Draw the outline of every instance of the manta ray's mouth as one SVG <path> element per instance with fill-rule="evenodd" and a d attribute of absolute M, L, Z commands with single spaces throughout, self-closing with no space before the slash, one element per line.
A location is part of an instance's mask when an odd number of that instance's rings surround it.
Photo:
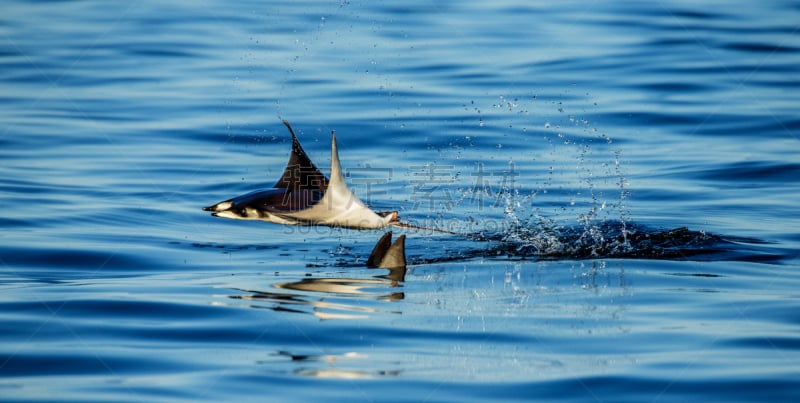
<path fill-rule="evenodd" d="M 203 207 L 202 210 L 205 211 L 221 211 L 229 209 L 232 205 L 232 203 L 230 202 L 220 202 L 222 203 L 218 203 L 211 206 Z"/>
<path fill-rule="evenodd" d="M 397 211 L 387 211 L 385 212 L 377 212 L 375 213 L 381 217 L 382 217 L 387 219 L 389 223 L 398 222 L 399 222 L 399 215 Z"/>

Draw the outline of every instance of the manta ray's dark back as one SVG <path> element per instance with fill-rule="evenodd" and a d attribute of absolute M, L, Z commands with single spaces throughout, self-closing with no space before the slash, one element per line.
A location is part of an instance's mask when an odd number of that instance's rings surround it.
<path fill-rule="evenodd" d="M 303 190 L 317 190 L 321 192 L 326 192 L 328 185 L 328 180 L 322 172 L 315 166 L 301 146 L 299 141 L 288 121 L 283 120 L 292 137 L 292 150 L 289 161 L 282 175 L 273 187 L 276 188 L 287 189 L 288 192 Z"/>

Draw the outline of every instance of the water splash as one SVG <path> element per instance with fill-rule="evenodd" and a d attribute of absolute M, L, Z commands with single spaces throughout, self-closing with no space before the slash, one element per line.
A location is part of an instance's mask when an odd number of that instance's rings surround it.
<path fill-rule="evenodd" d="M 756 239 L 716 235 L 683 227 L 671 229 L 658 229 L 621 221 L 605 221 L 586 228 L 580 225 L 567 227 L 545 217 L 537 217 L 538 222 L 523 222 L 494 233 L 478 232 L 467 236 L 471 242 L 461 240 L 443 248 L 448 242 L 437 242 L 437 249 L 444 250 L 444 255 L 409 256 L 409 264 L 415 265 L 480 258 L 522 260 L 570 260 L 632 258 L 639 259 L 707 261 L 711 260 L 777 262 L 785 256 L 772 250 L 762 241 Z"/>
<path fill-rule="evenodd" d="M 529 183 L 530 178 L 519 178 L 513 162 L 509 158 L 508 169 L 497 175 L 503 178 L 501 186 L 495 194 L 481 186 L 461 192 L 463 197 L 454 204 L 473 202 L 481 196 L 492 197 L 495 201 L 490 207 L 498 210 L 483 215 L 483 204 L 478 205 L 481 214 L 469 215 L 458 224 L 445 225 L 444 212 L 440 212 L 431 228 L 445 228 L 449 231 L 464 234 L 472 243 L 455 240 L 442 257 L 435 253 L 410 259 L 411 265 L 476 258 L 545 259 L 595 259 L 618 258 L 671 259 L 749 259 L 757 255 L 760 262 L 777 257 L 766 250 L 757 251 L 744 245 L 761 243 L 757 240 L 719 236 L 682 227 L 670 229 L 653 228 L 636 224 L 632 219 L 628 205 L 629 185 L 622 164 L 622 149 L 610 147 L 614 143 L 608 135 L 589 127 L 587 121 L 570 115 L 570 122 L 576 122 L 593 135 L 587 137 L 571 139 L 560 125 L 555 126 L 558 141 L 551 141 L 552 163 L 540 184 L 525 188 L 517 186 L 517 182 Z M 557 183 L 556 173 L 565 167 L 564 147 L 576 151 L 573 161 L 576 175 Z M 482 162 L 478 164 L 478 173 L 484 174 Z M 498 213 L 501 221 L 480 216 L 497 217 Z"/>

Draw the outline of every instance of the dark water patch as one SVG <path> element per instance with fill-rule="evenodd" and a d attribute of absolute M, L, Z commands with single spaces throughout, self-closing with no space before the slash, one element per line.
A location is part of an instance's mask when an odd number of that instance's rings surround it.
<path fill-rule="evenodd" d="M 725 277 L 723 276 L 718 274 L 706 273 L 666 273 L 664 274 L 673 276 L 682 277 L 703 277 L 710 278 Z"/>
<path fill-rule="evenodd" d="M 793 139 L 792 135 L 800 130 L 800 120 L 793 117 L 781 116 L 773 116 L 768 117 L 744 119 L 739 118 L 723 119 L 710 119 L 704 124 L 694 128 L 693 133 L 712 136 L 751 136 L 753 135 L 764 136 L 768 134 L 774 134 L 782 136 L 788 136 Z"/>
<path fill-rule="evenodd" d="M 678 113 L 662 112 L 621 112 L 617 113 L 607 113 L 597 117 L 605 121 L 611 120 L 636 126 L 645 126 L 654 125 L 663 127 L 668 126 L 688 126 L 695 127 L 706 121 L 706 116 L 695 116 Z"/>
<path fill-rule="evenodd" d="M 786 254 L 779 254 L 768 252 L 764 253 L 760 253 L 757 251 L 748 251 L 747 249 L 737 250 L 722 250 L 722 249 L 717 252 L 718 254 L 713 256 L 718 260 L 723 261 L 731 261 L 746 262 L 770 264 L 781 264 L 797 256 L 796 255 Z"/>
<path fill-rule="evenodd" d="M 297 85 L 310 85 L 314 86 L 331 85 L 335 84 L 338 82 L 335 80 L 324 78 L 292 78 L 287 81 L 286 84 Z"/>
<path fill-rule="evenodd" d="M 771 335 L 766 335 L 761 337 L 739 337 L 730 339 L 720 342 L 721 345 L 732 347 L 741 348 L 768 349 L 774 349 L 790 351 L 796 351 L 800 350 L 800 337 L 782 337 Z"/>
<path fill-rule="evenodd" d="M 166 45 L 169 46 L 176 46 L 173 48 L 159 48 L 164 44 L 159 44 L 158 48 L 152 46 L 148 44 L 137 44 L 133 45 L 129 44 L 123 48 L 128 55 L 136 57 L 148 57 L 162 60 L 166 58 L 178 58 L 183 59 L 194 58 L 198 58 L 200 55 L 195 52 L 187 51 L 184 43 L 182 44 Z"/>
<path fill-rule="evenodd" d="M 190 244 L 194 248 L 202 248 L 200 249 L 210 248 L 222 250 L 227 252 L 242 251 L 252 250 L 255 251 L 273 250 L 286 249 L 285 245 L 254 244 L 238 244 L 238 245 L 207 242 L 206 243 L 200 242 L 194 242 Z"/>
<path fill-rule="evenodd" d="M 651 83 L 637 84 L 634 86 L 647 91 L 662 92 L 673 93 L 671 92 L 680 93 L 698 93 L 708 91 L 714 88 L 712 85 L 705 83 L 698 83 L 680 82 L 674 81 L 676 82 L 663 82 Z"/>
<path fill-rule="evenodd" d="M 705 10 L 701 11 L 697 10 L 681 9 L 677 9 L 675 10 L 670 10 L 668 11 L 670 15 L 680 19 L 701 20 L 705 21 L 708 20 L 720 20 L 725 19 L 730 17 L 728 14 L 716 13 Z"/>
<path fill-rule="evenodd" d="M 763 136 L 769 133 L 773 133 L 792 138 L 791 133 L 796 132 L 800 127 L 800 121 L 793 116 L 783 115 L 764 117 L 753 117 L 742 115 L 734 115 L 721 113 L 709 114 L 695 114 L 660 112 L 611 112 L 587 116 L 591 120 L 606 122 L 612 120 L 623 124 L 635 126 L 647 126 L 654 125 L 664 127 L 673 127 L 681 133 L 691 135 L 724 136 L 728 137 L 733 136 L 743 139 L 754 135 Z"/>
<path fill-rule="evenodd" d="M 0 181 L 0 191 L 9 193 L 12 195 L 2 195 L 6 200 L 20 197 L 24 198 L 30 195 L 42 195 L 51 196 L 48 198 L 56 198 L 56 194 L 76 194 L 88 190 L 87 186 L 68 184 L 56 184 L 47 182 L 45 177 L 34 179 L 25 179 L 7 178 Z M 46 176 L 47 172 L 42 172 L 42 176 Z M 48 196 L 41 199 L 47 200 Z"/>
<path fill-rule="evenodd" d="M 800 177 L 800 164 L 794 163 L 780 163 L 769 161 L 743 161 L 733 163 L 721 164 L 716 167 L 708 169 L 694 169 L 689 172 L 694 172 L 694 176 L 700 179 L 730 182 L 741 186 L 743 181 L 756 181 L 760 184 L 766 182 L 788 183 Z"/>
<path fill-rule="evenodd" d="M 726 237 L 701 231 L 694 231 L 684 227 L 668 230 L 655 229 L 640 225 L 606 222 L 588 227 L 550 227 L 546 225 L 508 228 L 502 232 L 493 234 L 481 233 L 467 235 L 471 239 L 489 245 L 479 249 L 472 245 L 454 250 L 448 250 L 448 255 L 431 257 L 410 257 L 411 264 L 421 264 L 478 258 L 551 260 L 572 259 L 598 259 L 615 258 L 704 261 L 721 260 L 776 263 L 788 258 L 779 251 L 756 245 L 764 243 L 758 240 L 738 237 Z"/>
<path fill-rule="evenodd" d="M 112 355 L 103 355 L 87 353 L 69 353 L 65 352 L 51 353 L 31 353 L 24 352 L 15 354 L 0 354 L 0 376 L 7 378 L 35 376 L 82 375 L 124 375 L 158 372 L 162 371 L 166 373 L 182 369 L 182 365 L 170 360 L 166 360 L 155 356 L 144 357 L 140 356 Z"/>
<path fill-rule="evenodd" d="M 219 309 L 212 309 L 206 306 L 163 301 L 152 301 L 120 298 L 119 299 L 109 298 L 95 300 L 87 299 L 56 301 L 49 301 L 48 306 L 60 306 L 58 314 L 62 317 L 89 318 L 108 318 L 112 317 L 121 322 L 117 324 L 145 317 L 149 320 L 177 323 L 184 322 L 195 322 L 199 320 L 210 320 L 223 314 Z M 25 303 L 28 307 L 20 306 L 20 310 L 33 308 L 40 309 L 40 305 L 35 303 Z"/>
<path fill-rule="evenodd" d="M 256 316 L 257 312 L 249 310 L 233 310 L 218 306 L 210 306 L 202 303 L 192 304 L 162 301 L 133 300 L 112 296 L 100 299 L 38 299 L 33 296 L 31 301 L 0 304 L 4 311 L 14 314 L 4 314 L 1 340 L 15 342 L 21 339 L 33 342 L 69 342 L 76 340 L 91 345 L 94 341 L 122 342 L 128 345 L 178 344 L 189 345 L 239 343 L 278 342 L 291 345 L 293 341 L 304 340 L 302 330 L 294 327 L 284 328 L 272 319 Z M 239 321 L 243 323 L 259 319 L 261 326 L 229 326 Z"/>
<path fill-rule="evenodd" d="M 265 321 L 261 327 L 246 326 L 227 329 L 218 323 L 209 325 L 193 322 L 177 322 L 172 324 L 166 323 L 160 326 L 124 326 L 114 329 L 109 329 L 110 334 L 115 334 L 124 339 L 132 339 L 144 342 L 150 341 L 162 344 L 172 343 L 181 344 L 232 346 L 238 344 L 248 345 L 267 344 L 276 344 L 291 345 L 295 343 L 304 344 L 309 340 L 300 328 L 283 328 L 280 323 Z M 313 339 L 318 342 L 337 344 L 337 340 L 320 336 Z M 259 320 L 251 316 L 250 320 Z M 257 314 L 257 309 L 251 311 Z"/>
<path fill-rule="evenodd" d="M 789 78 L 790 77 L 779 77 L 760 79 L 754 79 L 750 81 L 753 85 L 767 88 L 771 88 L 779 90 L 785 90 L 797 88 L 800 88 L 800 81 Z"/>
<path fill-rule="evenodd" d="M 533 400 L 578 402 L 597 401 L 640 402 L 644 401 L 708 399 L 712 401 L 723 400 L 748 401 L 793 401 L 796 395 L 790 378 L 770 379 L 763 378 L 747 379 L 695 379 L 675 376 L 653 377 L 629 375 L 584 376 L 568 374 L 564 377 L 551 380 L 503 381 L 489 381 L 482 379 L 469 379 L 468 373 L 460 373 L 450 368 L 451 378 L 446 381 L 432 380 L 412 371 L 402 371 L 401 376 L 402 382 L 392 378 L 374 379 L 368 382 L 357 382 L 360 396 L 377 401 L 398 401 L 397 396 L 421 396 L 424 400 L 438 402 L 529 401 Z M 287 398 L 305 400 L 347 400 L 352 397 L 353 381 L 347 382 L 334 379 L 314 379 L 314 389 L 296 379 L 289 378 L 285 381 L 267 376 L 237 376 L 233 378 L 225 378 L 226 382 L 245 383 L 244 387 L 265 382 L 280 384 L 288 387 Z M 531 368 L 530 379 L 536 379 L 539 372 Z M 559 363 L 550 363 L 557 369 Z"/>
<path fill-rule="evenodd" d="M 693 47 L 697 45 L 696 39 L 679 36 L 674 37 L 664 37 L 654 38 L 640 44 L 641 47 L 647 49 L 653 49 L 675 47 Z M 723 71 L 723 67 L 716 68 L 710 67 L 714 73 Z M 680 68 L 677 66 L 673 67 L 662 67 L 667 69 Z M 698 67 L 692 67 L 693 71 Z"/>
<path fill-rule="evenodd" d="M 742 60 L 737 63 L 732 62 L 726 65 L 710 64 L 642 65 L 635 68 L 622 66 L 607 66 L 624 71 L 632 70 L 640 75 L 648 77 L 648 81 L 656 82 L 666 79 L 682 81 L 687 80 L 694 82 L 714 79 L 714 81 L 706 83 L 711 89 L 719 90 L 742 85 L 739 81 L 734 80 L 737 76 L 741 81 L 747 76 L 748 92 L 752 92 L 759 77 L 769 77 L 783 75 L 786 81 L 791 81 L 789 76 L 784 75 L 795 71 L 794 66 L 790 63 L 776 63 L 762 66 Z M 702 99 L 695 99 L 695 105 L 702 106 L 707 105 L 707 101 Z M 719 75 L 724 75 L 726 79 L 718 79 Z M 680 95 L 680 91 L 673 94 Z M 709 96 L 716 95 L 710 92 Z M 695 111 L 703 110 L 699 108 Z"/>
<path fill-rule="evenodd" d="M 450 63 L 430 63 L 426 64 L 419 64 L 402 69 L 403 72 L 420 73 L 426 74 L 431 73 L 447 74 L 448 75 L 457 71 L 464 69 L 466 66 L 462 64 Z"/>
<path fill-rule="evenodd" d="M 792 329 L 800 325 L 800 312 L 796 308 L 796 301 L 800 296 L 790 284 L 796 281 L 798 274 L 778 274 L 761 266 L 756 273 L 747 275 L 743 274 L 737 276 L 742 280 L 741 287 L 746 288 L 747 282 L 759 277 L 761 273 L 766 272 L 771 278 L 769 283 L 763 285 L 763 290 L 753 290 L 753 295 L 760 294 L 770 297 L 759 301 L 745 298 L 731 301 L 714 302 L 708 306 L 716 312 L 715 317 L 722 318 L 735 321 L 745 319 L 752 324 L 758 323 L 758 326 L 753 326 L 746 334 L 738 335 L 731 335 L 733 339 L 737 337 L 750 338 L 759 336 L 768 339 L 773 338 L 782 339 L 786 337 L 800 337 L 792 334 Z M 775 328 L 775 332 L 768 335 L 759 333 L 759 329 L 770 328 L 770 323 L 781 328 Z M 781 294 L 780 289 L 790 290 L 781 297 L 775 298 L 771 296 Z"/>
<path fill-rule="evenodd" d="M 120 250 L 109 249 L 105 250 L 73 249 L 66 249 L 59 247 L 37 248 L 11 247 L 0 247 L 0 254 L 6 266 L 28 273 L 37 272 L 41 275 L 50 274 L 45 277 L 56 279 L 68 272 L 73 276 L 98 276 L 102 277 L 108 275 L 109 271 L 117 275 L 122 271 L 149 271 L 157 264 L 141 254 Z M 46 271 L 40 271 L 35 269 L 46 269 Z"/>
<path fill-rule="evenodd" d="M 0 228 L 29 228 L 33 224 L 33 220 L 16 219 L 12 218 L 4 217 L 0 217 Z"/>
<path fill-rule="evenodd" d="M 725 380 L 713 379 L 701 379 L 666 377 L 661 378 L 636 376 L 612 376 L 578 377 L 571 379 L 552 382 L 539 385 L 539 391 L 532 391 L 535 396 L 563 399 L 565 395 L 557 395 L 558 391 L 572 390 L 569 395 L 595 399 L 599 396 L 614 396 L 615 400 L 635 402 L 659 400 L 667 396 L 671 399 L 696 399 L 703 396 L 716 400 L 724 396 L 732 400 L 745 401 L 782 400 L 796 398 L 796 391 L 782 379 L 772 379 L 765 377 L 751 379 L 729 378 Z"/>
<path fill-rule="evenodd" d="M 381 15 L 404 17 L 405 18 L 413 16 L 415 20 L 418 16 L 435 16 L 447 12 L 450 8 L 448 5 L 432 4 L 420 4 L 413 6 L 409 6 L 389 4 L 380 4 L 375 10 L 375 12 Z"/>
<path fill-rule="evenodd" d="M 783 44 L 760 43 L 754 42 L 734 42 L 721 45 L 725 49 L 739 51 L 747 54 L 760 53 L 765 53 L 769 54 L 778 53 L 795 53 L 800 51 L 800 48 Z"/>

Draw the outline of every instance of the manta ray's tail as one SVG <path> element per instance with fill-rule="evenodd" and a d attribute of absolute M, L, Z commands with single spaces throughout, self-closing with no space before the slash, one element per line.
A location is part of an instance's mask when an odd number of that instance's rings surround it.
<path fill-rule="evenodd" d="M 389 222 L 389 226 L 394 226 L 400 228 L 416 230 L 421 231 L 426 231 L 446 234 L 462 236 L 469 236 L 465 234 L 452 231 L 435 228 L 422 227 L 411 224 L 405 223 L 399 221 Z"/>

